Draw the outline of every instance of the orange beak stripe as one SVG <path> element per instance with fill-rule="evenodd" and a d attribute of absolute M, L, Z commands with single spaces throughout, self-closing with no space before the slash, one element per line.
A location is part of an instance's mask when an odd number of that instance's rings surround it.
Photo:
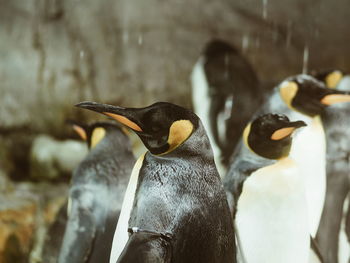
<path fill-rule="evenodd" d="M 76 126 L 74 123 L 73 128 L 84 141 L 88 140 L 87 139 L 87 136 L 85 130 L 81 127 L 77 125 Z"/>
<path fill-rule="evenodd" d="M 350 95 L 340 94 L 332 94 L 324 97 L 321 101 L 322 104 L 327 105 L 332 105 L 338 103 L 346 102 L 350 102 Z"/>
<path fill-rule="evenodd" d="M 272 134 L 271 139 L 274 140 L 280 140 L 290 135 L 296 128 L 292 127 L 286 127 L 288 128 L 283 128 L 276 131 Z"/>
<path fill-rule="evenodd" d="M 117 121 L 130 128 L 136 131 L 142 132 L 142 130 L 138 125 L 127 118 L 121 115 L 107 112 L 103 112 L 103 114 L 104 114 L 111 117 Z"/>

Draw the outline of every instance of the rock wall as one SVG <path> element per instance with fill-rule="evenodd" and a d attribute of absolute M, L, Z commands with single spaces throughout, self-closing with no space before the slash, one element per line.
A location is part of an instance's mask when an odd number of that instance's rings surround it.
<path fill-rule="evenodd" d="M 248 56 L 264 83 L 273 83 L 285 77 L 302 71 L 304 59 L 309 61 L 308 68 L 318 68 L 339 67 L 350 70 L 349 41 L 347 11 L 350 5 L 348 0 L 329 1 L 323 0 L 298 1 L 258 0 L 228 0 L 212 1 L 208 0 L 174 1 L 144 0 L 140 1 L 118 0 L 83 0 L 27 0 L 0 0 L 0 64 L 1 91 L 0 102 L 0 126 L 2 130 L 17 127 L 26 127 L 36 131 L 47 131 L 53 134 L 62 134 L 62 124 L 66 118 L 85 114 L 71 107 L 77 102 L 90 99 L 127 105 L 145 105 L 157 100 L 168 100 L 190 107 L 190 90 L 189 75 L 192 67 L 206 41 L 215 37 L 226 39 L 237 46 Z"/>
<path fill-rule="evenodd" d="M 38 175 L 37 168 L 30 159 L 33 140 L 40 134 L 48 134 L 58 139 L 73 137 L 71 130 L 64 122 L 68 119 L 90 120 L 104 117 L 71 107 L 76 103 L 85 100 L 91 100 L 128 106 L 144 106 L 156 101 L 168 101 L 191 107 L 189 77 L 193 66 L 206 42 L 213 38 L 221 38 L 232 43 L 248 57 L 265 87 L 270 88 L 285 77 L 315 68 L 330 68 L 335 67 L 350 71 L 350 41 L 348 12 L 350 8 L 350 2 L 346 0 L 329 1 L 323 0 L 217 0 L 175 0 L 171 1 L 149 0 L 132 1 L 128 0 L 0 0 L 0 223 L 0 262 L 40 262 L 45 231 L 63 202 L 59 197 L 66 196 L 67 181 L 60 191 L 56 184 L 47 184 L 42 188 L 38 181 L 48 179 Z M 5 175 L 16 181 L 26 181 L 35 179 L 36 183 L 31 183 L 24 189 L 22 183 L 12 184 Z M 45 197 L 48 201 L 40 202 Z"/>

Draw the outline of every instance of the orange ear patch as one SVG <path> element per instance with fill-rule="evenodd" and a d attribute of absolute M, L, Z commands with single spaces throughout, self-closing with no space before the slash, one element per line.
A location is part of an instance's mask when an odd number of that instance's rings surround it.
<path fill-rule="evenodd" d="M 293 133 L 293 131 L 297 128 L 293 127 L 288 127 L 286 128 L 282 128 L 278 130 L 277 130 L 272 134 L 271 139 L 274 140 L 280 140 L 288 136 Z"/>
<path fill-rule="evenodd" d="M 292 101 L 294 97 L 295 97 L 298 90 L 298 85 L 296 82 L 292 81 L 284 81 L 280 86 L 280 95 L 284 102 L 291 108 Z"/>
<path fill-rule="evenodd" d="M 334 89 L 338 84 L 341 79 L 342 79 L 343 75 L 340 71 L 335 71 L 331 73 L 325 78 L 325 80 L 327 87 Z"/>
<path fill-rule="evenodd" d="M 342 94 L 332 94 L 324 97 L 321 101 L 322 104 L 327 105 L 332 105 L 338 103 L 346 102 L 350 102 L 350 95 Z"/>
<path fill-rule="evenodd" d="M 251 123 L 249 123 L 245 128 L 243 132 L 243 136 L 242 137 L 245 144 L 248 148 L 249 149 L 253 152 L 254 151 L 250 148 L 249 144 L 248 139 L 250 133 L 251 127 Z"/>
<path fill-rule="evenodd" d="M 104 138 L 106 134 L 106 130 L 105 129 L 101 127 L 98 127 L 94 129 L 91 136 L 91 148 L 93 148 Z"/>
<path fill-rule="evenodd" d="M 87 136 L 85 130 L 81 127 L 77 125 L 76 126 L 74 123 L 73 128 L 84 141 L 88 140 L 87 139 Z"/>
<path fill-rule="evenodd" d="M 193 131 L 194 127 L 190 120 L 178 120 L 173 123 L 170 128 L 169 133 L 168 139 L 169 149 L 165 152 L 158 155 L 160 155 L 168 153 L 174 150 L 190 137 Z"/>
<path fill-rule="evenodd" d="M 130 128 L 136 131 L 142 132 L 142 130 L 138 125 L 127 118 L 121 115 L 107 112 L 103 112 L 103 114 L 104 114 L 111 117 L 117 121 Z"/>

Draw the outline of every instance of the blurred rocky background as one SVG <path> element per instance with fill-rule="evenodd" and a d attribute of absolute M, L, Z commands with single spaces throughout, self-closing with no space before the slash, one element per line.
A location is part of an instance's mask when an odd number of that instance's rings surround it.
<path fill-rule="evenodd" d="M 42 262 L 46 233 L 55 221 L 56 215 L 65 203 L 70 173 L 88 150 L 83 143 L 76 141 L 70 127 L 65 124 L 67 119 L 92 120 L 101 117 L 72 107 L 77 102 L 88 100 L 131 106 L 144 106 L 159 100 L 168 101 L 191 107 L 190 83 L 189 78 L 192 68 L 206 42 L 214 38 L 221 38 L 236 46 L 251 62 L 264 86 L 268 89 L 287 76 L 312 69 L 339 68 L 350 71 L 349 1 L 303 0 L 186 0 L 163 1 L 157 0 L 141 0 L 137 1 L 121 0 L 0 0 L 0 262 Z"/>

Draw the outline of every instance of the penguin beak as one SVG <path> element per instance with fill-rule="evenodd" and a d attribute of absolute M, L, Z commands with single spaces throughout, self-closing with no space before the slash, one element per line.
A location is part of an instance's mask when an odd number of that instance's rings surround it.
<path fill-rule="evenodd" d="M 82 102 L 77 104 L 74 106 L 94 111 L 108 116 L 114 119 L 120 123 L 128 127 L 137 132 L 143 132 L 142 128 L 140 126 L 137 122 L 137 118 L 138 120 L 136 109 L 130 108 L 125 108 L 106 104 L 102 104 L 94 102 Z"/>
<path fill-rule="evenodd" d="M 82 140 L 87 141 L 87 126 L 83 124 L 73 120 L 67 120 L 66 123 L 72 126 L 73 130 L 79 135 Z"/>
<path fill-rule="evenodd" d="M 285 138 L 289 136 L 297 129 L 302 127 L 307 126 L 305 122 L 301 121 L 297 121 L 295 122 L 287 122 L 285 127 L 279 129 L 274 132 L 271 137 L 272 140 L 280 140 Z"/>
<path fill-rule="evenodd" d="M 350 102 L 350 93 L 348 92 L 337 91 L 333 91 L 333 93 L 325 96 L 321 99 L 321 103 L 327 106 L 328 106 L 339 103 Z"/>

